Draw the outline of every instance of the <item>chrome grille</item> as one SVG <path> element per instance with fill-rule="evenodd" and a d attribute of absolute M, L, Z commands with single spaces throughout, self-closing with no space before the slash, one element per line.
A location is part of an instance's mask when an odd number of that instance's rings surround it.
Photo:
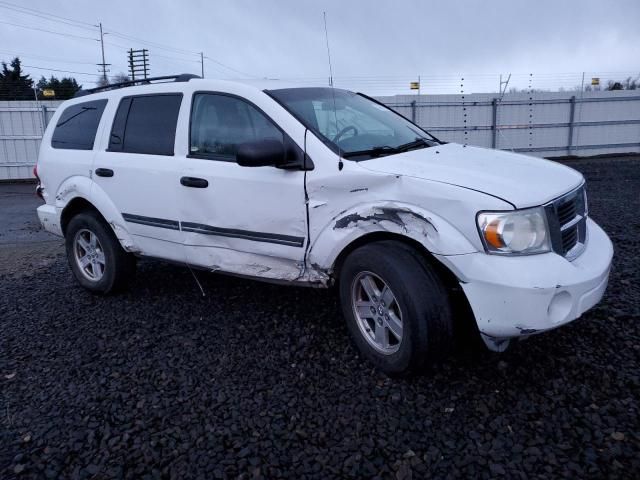
<path fill-rule="evenodd" d="M 574 226 L 562 232 L 562 251 L 565 256 L 577 243 L 578 241 L 578 230 L 577 226 Z"/>
<path fill-rule="evenodd" d="M 584 185 L 572 191 L 553 201 L 545 206 L 550 231 L 553 250 L 557 253 L 571 260 L 577 257 L 583 251 L 586 240 L 586 229 L 587 209 Z"/>
<path fill-rule="evenodd" d="M 557 207 L 557 211 L 558 219 L 561 225 L 566 223 L 575 217 L 576 213 L 576 202 L 572 200 L 571 201 L 567 201 Z"/>

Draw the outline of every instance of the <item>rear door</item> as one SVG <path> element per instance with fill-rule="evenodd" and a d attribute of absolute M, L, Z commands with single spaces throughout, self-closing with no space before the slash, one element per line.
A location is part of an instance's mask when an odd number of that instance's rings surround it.
<path fill-rule="evenodd" d="M 274 167 L 242 167 L 236 163 L 236 150 L 241 143 L 266 139 L 276 139 L 282 141 L 300 155 L 304 155 L 303 149 L 257 105 L 242 96 L 212 92 L 195 92 L 193 96 L 188 135 L 189 149 L 184 161 L 183 177 L 196 180 L 196 184 L 184 185 L 180 192 L 180 218 L 189 262 L 209 269 L 282 280 L 293 280 L 299 277 L 303 269 L 307 227 L 303 171 L 278 169 Z"/>
<path fill-rule="evenodd" d="M 156 93 L 123 97 L 119 102 L 109 136 L 106 150 L 101 149 L 94 158 L 94 183 L 103 190 L 121 213 L 126 223 L 126 228 L 133 236 L 142 254 L 179 261 L 185 261 L 185 254 L 179 225 L 178 200 L 177 196 L 180 185 L 180 166 L 174 154 L 176 126 L 183 95 L 179 93 Z"/>

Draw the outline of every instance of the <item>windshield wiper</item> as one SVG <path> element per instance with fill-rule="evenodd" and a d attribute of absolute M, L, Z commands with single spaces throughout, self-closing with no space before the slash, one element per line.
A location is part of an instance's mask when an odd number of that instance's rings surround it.
<path fill-rule="evenodd" d="M 376 146 L 369 149 L 347 152 L 342 155 L 345 158 L 368 155 L 372 157 L 377 157 L 394 153 L 398 153 L 396 148 L 386 145 L 382 146 Z"/>
<path fill-rule="evenodd" d="M 426 139 L 418 136 L 414 141 L 403 144 L 396 147 L 392 147 L 387 145 L 381 146 L 376 146 L 369 149 L 343 153 L 343 157 L 346 158 L 369 155 L 373 158 L 379 157 L 385 155 L 389 155 L 408 151 L 413 149 L 430 147 L 433 145 Z"/>
<path fill-rule="evenodd" d="M 417 148 L 426 148 L 432 146 L 427 139 L 421 137 L 417 137 L 414 141 L 403 144 L 399 146 L 395 147 L 396 152 L 405 152 Z"/>

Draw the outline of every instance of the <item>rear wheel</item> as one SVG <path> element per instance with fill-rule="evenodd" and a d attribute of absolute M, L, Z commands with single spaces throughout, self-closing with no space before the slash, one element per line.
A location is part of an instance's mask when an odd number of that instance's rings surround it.
<path fill-rule="evenodd" d="M 131 254 L 124 251 L 112 230 L 100 216 L 97 212 L 86 211 L 76 215 L 70 220 L 65 233 L 65 243 L 68 260 L 72 271 L 78 282 L 85 288 L 93 292 L 105 294 L 122 289 L 126 286 L 135 273 L 135 257 Z"/>
<path fill-rule="evenodd" d="M 340 271 L 339 287 L 341 303 L 351 336 L 363 355 L 381 370 L 392 375 L 406 374 L 419 369 L 442 356 L 450 347 L 452 335 L 452 319 L 447 292 L 437 275 L 420 254 L 405 244 L 395 241 L 382 241 L 365 245 L 352 252 L 346 259 Z"/>

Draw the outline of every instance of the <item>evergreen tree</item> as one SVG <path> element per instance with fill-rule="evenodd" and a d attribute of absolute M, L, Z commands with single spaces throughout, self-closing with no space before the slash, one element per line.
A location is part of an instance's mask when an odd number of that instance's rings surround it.
<path fill-rule="evenodd" d="M 52 99 L 51 97 L 42 97 L 42 91 L 46 89 L 50 89 L 54 91 L 55 95 L 54 99 L 59 100 L 64 100 L 73 98 L 76 92 L 80 90 L 82 86 L 78 84 L 74 78 L 66 77 L 61 79 L 51 76 L 48 81 L 44 76 L 38 81 L 37 86 L 39 98 L 44 99 Z"/>
<path fill-rule="evenodd" d="M 27 75 L 23 75 L 20 59 L 17 57 L 10 62 L 9 66 L 4 62 L 1 63 L 2 67 L 0 74 L 0 99 L 5 100 L 30 100 L 34 99 L 33 80 Z"/>

